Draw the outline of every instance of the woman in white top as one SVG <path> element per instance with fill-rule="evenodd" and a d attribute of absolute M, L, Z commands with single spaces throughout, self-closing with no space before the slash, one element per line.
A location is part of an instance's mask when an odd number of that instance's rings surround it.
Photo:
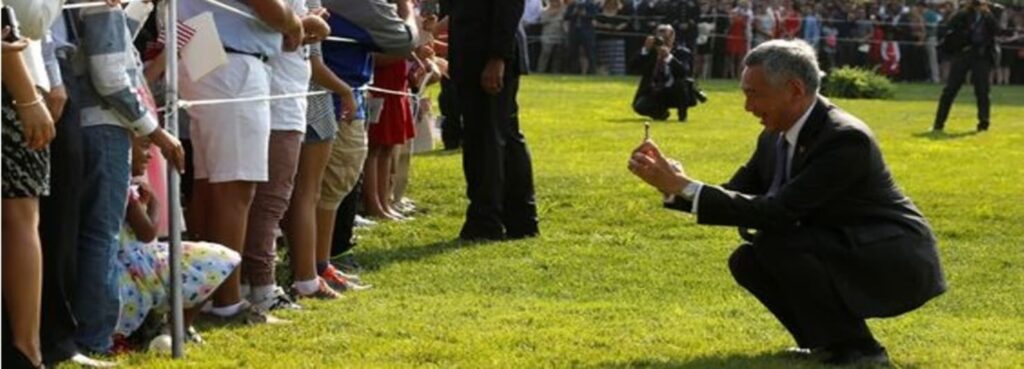
<path fill-rule="evenodd" d="M 761 43 L 773 39 L 776 26 L 776 15 L 763 3 L 757 2 L 754 6 L 755 13 L 752 34 L 752 47 L 755 47 Z"/>
<path fill-rule="evenodd" d="M 558 72 L 561 68 L 560 58 L 561 52 L 566 36 L 565 26 L 563 21 L 565 8 L 560 0 L 550 0 L 547 6 L 541 14 L 540 21 L 542 25 L 541 42 L 542 48 L 538 63 L 538 72 Z"/>

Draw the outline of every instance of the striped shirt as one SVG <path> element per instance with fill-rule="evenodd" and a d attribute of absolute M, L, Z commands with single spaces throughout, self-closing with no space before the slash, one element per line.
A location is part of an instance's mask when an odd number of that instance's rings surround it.
<path fill-rule="evenodd" d="M 115 125 L 124 127 L 139 135 L 147 135 L 159 128 L 155 107 L 144 79 L 142 62 L 132 42 L 128 19 L 121 7 L 98 6 L 80 10 L 75 17 L 75 31 L 80 46 L 75 56 L 75 75 L 82 87 L 80 97 L 81 109 L 80 122 L 82 127 L 102 125 Z"/>

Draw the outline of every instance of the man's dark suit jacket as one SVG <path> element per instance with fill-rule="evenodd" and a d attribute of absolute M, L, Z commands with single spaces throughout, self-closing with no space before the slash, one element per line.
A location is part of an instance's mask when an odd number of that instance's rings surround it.
<path fill-rule="evenodd" d="M 658 54 L 654 51 L 649 52 L 645 55 L 637 55 L 630 63 L 629 69 L 640 71 L 642 75 L 641 80 L 634 97 L 634 104 L 642 97 L 652 96 L 656 93 L 668 94 L 666 98 L 657 100 L 667 102 L 665 108 L 687 108 L 692 105 L 690 100 L 691 98 L 686 79 L 691 76 L 689 69 L 692 53 L 686 48 L 679 44 L 672 52 L 673 57 L 669 63 L 669 69 L 674 80 L 673 85 L 658 92 L 653 84 L 654 72 Z"/>
<path fill-rule="evenodd" d="M 974 51 L 985 57 L 990 62 L 995 63 L 997 55 L 995 37 L 999 32 L 1000 28 L 998 22 L 991 12 L 983 12 L 979 22 L 975 25 L 974 20 L 977 16 L 977 10 L 967 9 L 956 13 L 950 20 L 947 26 L 947 34 L 943 37 L 955 38 L 959 38 L 957 44 L 961 45 L 960 50 L 943 50 L 948 53 L 952 53 L 956 56 L 968 51 Z M 971 33 L 974 27 L 984 27 L 983 36 L 984 41 L 980 43 L 976 43 L 971 40 Z"/>
<path fill-rule="evenodd" d="M 766 195 L 774 175 L 777 134 L 764 132 L 760 135 L 755 153 L 727 184 L 720 187 L 707 185 L 701 190 L 696 217 L 699 224 L 738 226 L 760 230 L 754 240 L 754 247 L 783 247 L 808 250 L 819 257 L 829 270 L 841 297 L 854 314 L 864 318 L 894 316 L 917 308 L 946 289 L 933 234 L 929 225 L 910 199 L 903 195 L 895 183 L 872 133 L 863 122 L 819 98 L 800 133 L 791 163 L 790 178 L 775 195 Z M 691 204 L 682 200 L 665 206 L 689 212 Z"/>
<path fill-rule="evenodd" d="M 478 83 L 486 61 L 494 56 L 504 59 L 507 73 L 514 67 L 519 75 L 528 72 L 528 59 L 525 55 L 525 35 L 521 26 L 521 20 L 524 9 L 524 0 L 445 0 L 441 4 L 448 17 L 452 28 L 459 28 L 458 32 L 449 33 L 450 48 L 449 53 L 450 69 L 454 80 L 470 83 Z"/>

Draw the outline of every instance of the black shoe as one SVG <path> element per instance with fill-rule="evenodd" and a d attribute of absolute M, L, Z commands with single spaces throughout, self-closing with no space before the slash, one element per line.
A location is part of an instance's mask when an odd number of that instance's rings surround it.
<path fill-rule="evenodd" d="M 513 240 L 530 238 L 539 237 L 539 231 L 535 229 L 531 231 L 521 232 L 507 231 L 507 238 Z"/>
<path fill-rule="evenodd" d="M 827 365 L 840 366 L 880 366 L 887 367 L 890 363 L 887 353 L 884 347 L 880 346 L 876 348 L 858 348 L 848 347 L 832 350 L 822 362 Z"/>
<path fill-rule="evenodd" d="M 781 356 L 794 359 L 801 360 L 822 361 L 829 356 L 829 352 L 822 349 L 815 349 L 800 347 L 790 347 L 781 352 Z"/>
<path fill-rule="evenodd" d="M 487 232 L 469 228 L 463 228 L 459 235 L 459 239 L 465 241 L 481 242 L 492 241 L 501 241 L 505 239 L 505 234 L 502 232 Z"/>
<path fill-rule="evenodd" d="M 800 347 L 789 347 L 784 350 L 781 354 L 781 356 L 798 359 L 811 359 L 813 352 L 811 349 Z"/>
<path fill-rule="evenodd" d="M 989 128 L 989 122 L 979 122 L 977 126 L 977 131 L 979 132 L 983 132 L 988 130 Z"/>
<path fill-rule="evenodd" d="M 680 112 L 678 115 L 678 121 L 681 122 L 686 122 L 688 118 L 688 114 L 686 112 L 682 111 L 680 111 Z"/>
<path fill-rule="evenodd" d="M 505 239 L 505 226 L 499 221 L 495 221 L 474 219 L 466 218 L 468 219 L 464 222 L 459 235 L 459 239 L 466 241 L 500 241 Z"/>
<path fill-rule="evenodd" d="M 652 116 L 652 119 L 656 121 L 664 121 L 668 119 L 670 115 L 670 111 L 666 110 L 664 112 L 655 116 Z"/>
<path fill-rule="evenodd" d="M 353 253 L 349 252 L 335 258 L 331 263 L 335 268 L 347 274 L 353 275 L 357 275 L 363 272 L 364 268 L 355 258 Z"/>

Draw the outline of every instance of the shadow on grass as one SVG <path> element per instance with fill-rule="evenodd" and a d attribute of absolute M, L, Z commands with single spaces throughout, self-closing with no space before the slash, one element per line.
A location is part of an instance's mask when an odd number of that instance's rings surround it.
<path fill-rule="evenodd" d="M 442 157 L 453 156 L 458 155 L 462 153 L 461 149 L 448 150 L 442 149 L 437 149 L 426 152 L 414 154 L 414 156 L 421 157 Z"/>
<path fill-rule="evenodd" d="M 674 115 L 668 119 L 664 120 L 655 120 L 651 118 L 647 117 L 621 118 L 615 118 L 605 119 L 605 122 L 614 123 L 620 123 L 641 124 L 645 122 L 649 122 L 653 125 L 664 124 L 681 123 L 673 117 L 675 117 Z"/>
<path fill-rule="evenodd" d="M 945 131 L 929 131 L 921 132 L 913 134 L 914 137 L 919 138 L 923 138 L 935 141 L 939 141 L 959 139 L 968 137 L 976 135 L 981 133 L 975 130 L 971 130 L 973 131 L 968 131 L 952 133 L 949 133 Z"/>
<path fill-rule="evenodd" d="M 635 123 L 652 122 L 656 122 L 651 119 L 644 117 L 633 117 L 629 118 L 612 118 L 604 120 L 610 123 Z"/>
<path fill-rule="evenodd" d="M 363 267 L 372 270 L 378 270 L 390 264 L 426 259 L 458 249 L 464 249 L 495 244 L 501 244 L 508 241 L 467 241 L 456 238 L 448 240 L 440 241 L 424 245 L 414 245 L 398 248 L 379 250 L 368 250 L 359 253 L 359 259 L 363 261 Z"/>
<path fill-rule="evenodd" d="M 670 361 L 663 361 L 652 359 L 643 359 L 625 362 L 617 362 L 601 364 L 595 367 L 600 369 L 623 368 L 685 369 L 728 368 L 742 369 L 751 368 L 771 369 L 834 368 L 834 366 L 827 366 L 814 361 L 789 357 L 785 353 L 765 353 L 750 355 L 734 354 L 726 356 L 701 357 L 688 360 Z M 900 368 L 917 369 L 915 365 L 906 365 L 894 364 L 890 366 L 867 365 L 855 366 L 853 368 Z"/>

